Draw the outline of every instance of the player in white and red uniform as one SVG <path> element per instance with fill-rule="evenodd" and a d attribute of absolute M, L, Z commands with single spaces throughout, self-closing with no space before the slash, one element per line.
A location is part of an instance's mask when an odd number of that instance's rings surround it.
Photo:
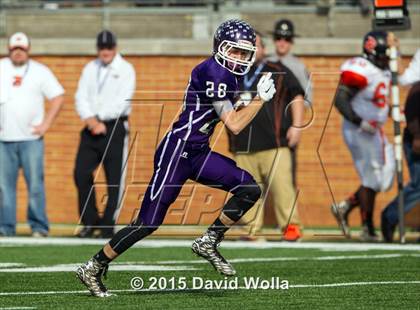
<path fill-rule="evenodd" d="M 350 151 L 357 171 L 361 181 L 361 185 L 351 197 L 331 207 L 333 213 L 342 227 L 345 234 L 349 237 L 349 231 L 347 220 L 350 211 L 355 207 L 360 205 L 363 225 L 362 239 L 369 241 L 377 239 L 373 223 L 373 212 L 376 194 L 382 191 L 387 191 L 392 184 L 394 173 L 395 163 L 392 146 L 384 134 L 382 128 L 388 117 L 389 110 L 388 99 L 390 88 L 391 74 L 388 68 L 389 59 L 386 54 L 388 47 L 387 39 L 388 33 L 379 31 L 372 31 L 365 35 L 363 43 L 364 55 L 347 60 L 341 67 L 341 77 L 335 99 L 335 105 L 344 118 L 343 125 L 343 137 Z"/>

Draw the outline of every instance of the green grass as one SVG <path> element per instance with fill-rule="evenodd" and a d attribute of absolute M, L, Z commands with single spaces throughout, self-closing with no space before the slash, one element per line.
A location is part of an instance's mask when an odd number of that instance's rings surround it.
<path fill-rule="evenodd" d="M 350 252 L 330 252 L 313 249 L 221 249 L 226 258 L 266 258 L 295 257 L 299 260 L 260 262 L 234 262 L 239 278 L 252 276 L 267 279 L 275 276 L 288 281 L 291 287 L 287 290 L 211 290 L 177 291 L 129 291 L 131 278 L 138 276 L 146 280 L 150 277 L 186 277 L 190 279 L 197 277 L 218 280 L 225 279 L 213 271 L 209 264 L 196 264 L 188 262 L 181 262 L 171 265 L 194 267 L 198 270 L 180 271 L 113 271 L 111 266 L 106 284 L 110 290 L 128 290 L 106 299 L 94 298 L 85 293 L 42 295 L 30 295 L 0 296 L 0 307 L 35 307 L 39 309 L 134 309 L 286 309 L 347 309 L 352 308 L 381 309 L 385 308 L 404 309 L 420 309 L 420 284 L 412 283 L 377 285 L 330 287 L 292 288 L 297 285 L 362 282 L 401 281 L 420 281 L 420 257 L 417 252 L 403 251 L 381 251 L 377 250 Z M 97 246 L 9 246 L 0 248 L 0 263 L 21 263 L 29 267 L 76 263 L 85 261 L 98 250 Z M 0 272 L 0 293 L 12 292 L 79 291 L 84 289 L 73 272 L 25 273 L 8 273 Z M 187 261 L 199 259 L 192 255 L 189 248 L 132 248 L 115 262 L 138 262 L 144 264 L 155 264 L 159 261 Z M 384 254 L 401 254 L 399 257 L 319 260 L 314 258 L 329 256 L 369 256 Z"/>

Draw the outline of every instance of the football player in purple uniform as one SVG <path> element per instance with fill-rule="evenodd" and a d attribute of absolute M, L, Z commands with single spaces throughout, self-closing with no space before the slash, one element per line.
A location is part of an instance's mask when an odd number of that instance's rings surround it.
<path fill-rule="evenodd" d="M 102 281 L 102 277 L 105 273 L 110 262 L 140 240 L 149 235 L 161 225 L 169 207 L 176 199 L 183 185 L 188 179 L 229 192 L 232 196 L 223 207 L 220 215 L 204 234 L 193 242 L 192 251 L 209 262 L 220 273 L 226 276 L 235 275 L 235 270 L 224 258 L 217 249 L 226 231 L 248 211 L 260 197 L 262 191 L 254 179 L 248 172 L 237 167 L 234 161 L 209 149 L 209 140 L 219 120 L 233 133 L 237 134 L 251 121 L 265 102 L 270 100 L 276 91 L 270 74 L 263 75 L 260 79 L 257 88 L 258 96 L 250 104 L 238 102 L 238 78 L 248 72 L 255 59 L 255 44 L 256 36 L 252 27 L 242 20 L 228 20 L 219 26 L 214 36 L 213 55 L 193 69 L 184 97 L 183 110 L 178 119 L 159 145 L 154 158 L 154 172 L 142 203 L 140 212 L 136 220 L 121 230 L 96 254 L 87 262 L 77 269 L 77 275 L 94 296 L 105 297 L 110 295 Z M 238 105 L 242 105 L 241 109 L 235 109 Z"/>

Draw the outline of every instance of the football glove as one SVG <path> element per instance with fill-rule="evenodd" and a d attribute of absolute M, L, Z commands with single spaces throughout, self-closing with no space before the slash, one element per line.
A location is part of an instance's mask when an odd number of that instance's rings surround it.
<path fill-rule="evenodd" d="M 271 71 L 270 73 L 263 75 L 260 79 L 257 85 L 257 91 L 258 95 L 264 103 L 265 102 L 270 101 L 273 97 L 276 91 L 275 88 L 273 79 L 271 78 L 272 74 Z"/>

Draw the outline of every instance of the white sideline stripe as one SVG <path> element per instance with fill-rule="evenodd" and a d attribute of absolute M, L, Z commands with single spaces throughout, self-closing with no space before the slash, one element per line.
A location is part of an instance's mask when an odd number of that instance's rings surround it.
<path fill-rule="evenodd" d="M 340 287 L 356 286 L 379 285 L 392 285 L 415 284 L 420 284 L 420 281 L 375 281 L 373 282 L 358 282 L 338 283 L 316 284 L 303 284 L 289 285 L 289 288 L 317 288 Z M 51 291 L 29 292 L 0 292 L 0 296 L 13 296 L 36 295 L 45 295 L 68 294 L 84 294 L 89 295 L 90 293 L 85 290 L 76 290 L 74 291 Z M 201 289 L 196 289 L 191 288 L 187 289 L 164 289 L 148 290 L 144 289 L 140 290 L 127 289 L 115 290 L 110 290 L 111 293 L 128 292 L 137 293 L 154 291 L 159 292 L 163 291 L 167 292 L 170 291 L 177 292 L 200 291 L 200 290 L 207 291 L 234 290 L 236 289 L 207 289 L 209 290 Z M 242 286 L 237 289 L 244 290 L 247 290 L 247 288 Z"/>
<path fill-rule="evenodd" d="M 80 264 L 61 264 L 63 265 L 43 266 L 36 267 L 16 268 L 0 269 L 0 273 L 34 273 L 57 272 L 74 272 Z M 197 270 L 197 268 L 186 266 L 175 266 L 153 265 L 141 265 L 124 264 L 120 265 L 112 265 L 112 271 L 178 271 Z"/>
<path fill-rule="evenodd" d="M 143 261 L 131 262 L 115 262 L 110 267 L 110 271 L 175 271 L 198 270 L 200 269 L 194 267 L 181 265 L 182 266 L 173 266 L 179 264 L 207 264 L 208 262 L 204 260 L 173 260 L 171 261 L 163 261 L 147 262 Z M 403 257 L 420 257 L 418 254 L 380 254 L 376 255 L 361 255 L 339 256 L 298 257 L 284 257 L 262 258 L 242 258 L 230 259 L 229 261 L 233 263 L 246 263 L 267 262 L 290 261 L 314 261 L 335 260 L 380 259 L 385 259 Z M 73 272 L 82 263 L 73 263 L 71 264 L 61 264 L 49 266 L 24 267 L 20 268 L 6 268 L 0 269 L 0 273 L 5 272 L 15 273 L 40 272 Z M 21 266 L 25 264 L 16 264 Z"/>
<path fill-rule="evenodd" d="M 235 241 L 223 241 L 221 245 L 224 248 L 237 248 L 260 249 L 285 248 L 296 249 L 318 249 L 336 251 L 339 249 L 345 251 L 386 250 L 413 251 L 420 251 L 420 245 L 412 244 L 384 244 L 380 243 L 376 244 L 366 243 L 352 243 L 330 242 L 299 242 L 295 243 L 285 242 L 257 242 Z M 108 241 L 104 239 L 87 239 L 71 238 L 51 237 L 45 238 L 23 237 L 0 237 L 0 247 L 15 245 L 27 245 L 31 246 L 44 245 L 57 245 L 64 246 L 87 245 L 103 245 Z M 190 247 L 193 240 L 182 240 L 146 239 L 134 245 L 133 247 L 151 248 L 172 247 Z"/>

